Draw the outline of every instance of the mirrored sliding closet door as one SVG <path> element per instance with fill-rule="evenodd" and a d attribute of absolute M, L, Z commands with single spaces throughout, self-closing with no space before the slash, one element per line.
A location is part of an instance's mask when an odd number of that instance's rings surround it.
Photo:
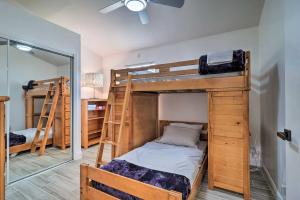
<path fill-rule="evenodd" d="M 39 48 L 15 41 L 9 41 L 8 58 L 8 92 L 10 99 L 8 114 L 9 128 L 7 132 L 8 160 L 8 179 L 10 183 L 37 173 L 72 159 L 71 136 L 71 102 L 72 98 L 71 87 L 71 79 L 72 57 Z"/>

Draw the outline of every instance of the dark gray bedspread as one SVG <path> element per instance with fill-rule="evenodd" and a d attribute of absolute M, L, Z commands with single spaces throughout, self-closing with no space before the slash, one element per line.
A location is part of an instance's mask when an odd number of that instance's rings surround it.
<path fill-rule="evenodd" d="M 161 188 L 168 190 L 176 191 L 182 193 L 183 197 L 183 200 L 186 200 L 191 190 L 190 180 L 184 176 L 150 169 L 135 165 L 131 163 L 127 162 L 123 160 L 113 160 L 108 164 L 100 168 L 102 169 L 116 174 L 117 174 L 145 183 Z M 140 198 L 135 197 L 120 191 L 106 186 L 97 182 L 93 181 L 92 186 L 106 193 L 123 200 L 136 200 Z"/>

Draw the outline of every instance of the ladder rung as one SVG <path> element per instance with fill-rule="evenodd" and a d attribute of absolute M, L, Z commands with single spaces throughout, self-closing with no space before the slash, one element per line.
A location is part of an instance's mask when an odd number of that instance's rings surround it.
<path fill-rule="evenodd" d="M 34 113 L 33 116 L 39 116 L 37 117 L 41 116 L 41 113 Z M 49 113 L 46 113 L 46 115 L 49 115 Z"/>
<path fill-rule="evenodd" d="M 119 88 L 126 87 L 126 85 L 116 85 L 112 86 L 112 88 Z"/>
<path fill-rule="evenodd" d="M 115 142 L 110 140 L 104 140 L 102 141 L 101 142 L 101 143 L 106 144 L 110 144 L 115 146 L 119 145 Z"/>
<path fill-rule="evenodd" d="M 52 103 L 54 102 L 49 102 L 44 104 L 50 105 L 54 104 Z"/>
<path fill-rule="evenodd" d="M 39 142 L 35 144 L 36 147 L 40 147 L 41 146 L 41 142 Z"/>
<path fill-rule="evenodd" d="M 42 116 L 42 118 L 49 118 L 49 116 Z"/>
<path fill-rule="evenodd" d="M 104 123 L 109 124 L 107 123 L 112 124 L 120 125 L 122 123 L 118 122 L 109 121 Z"/>

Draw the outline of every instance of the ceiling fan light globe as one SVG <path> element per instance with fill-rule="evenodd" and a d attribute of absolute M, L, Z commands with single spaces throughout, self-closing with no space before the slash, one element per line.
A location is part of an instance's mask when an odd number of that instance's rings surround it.
<path fill-rule="evenodd" d="M 32 51 L 32 47 L 26 45 L 18 44 L 17 43 L 16 48 L 22 51 L 28 52 Z"/>
<path fill-rule="evenodd" d="M 139 12 L 144 10 L 147 6 L 147 0 L 125 0 L 125 6 L 130 10 L 134 12 Z"/>

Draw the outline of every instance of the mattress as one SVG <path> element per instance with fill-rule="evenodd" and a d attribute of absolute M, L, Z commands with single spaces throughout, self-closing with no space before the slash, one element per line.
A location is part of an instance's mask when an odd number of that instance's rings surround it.
<path fill-rule="evenodd" d="M 198 148 L 179 146 L 164 144 L 153 141 L 147 143 L 141 147 L 135 149 L 119 157 L 115 158 L 115 160 L 124 160 L 130 163 L 150 169 L 166 172 L 174 174 L 178 174 L 186 177 L 189 179 L 190 183 L 194 183 L 196 176 L 201 165 L 202 161 L 205 156 L 207 147 L 207 142 L 203 141 L 199 142 Z"/>
<path fill-rule="evenodd" d="M 33 142 L 37 128 L 30 128 L 28 129 L 16 131 L 13 131 L 13 133 L 18 135 L 22 135 L 26 137 L 26 144 L 31 143 Z M 48 138 L 51 139 L 53 138 L 53 131 L 54 130 L 50 129 Z M 41 131 L 39 139 L 40 142 L 44 136 L 44 131 Z"/>
<path fill-rule="evenodd" d="M 184 75 L 172 76 L 161 77 L 149 78 L 140 78 L 132 79 L 132 82 L 136 83 L 161 82 L 179 81 L 182 80 L 201 79 L 209 78 L 228 77 L 237 76 L 241 75 L 241 72 L 230 72 L 232 73 L 216 74 L 203 75 L 197 74 Z M 127 83 L 127 80 L 123 80 L 121 81 L 117 81 L 117 85 L 119 84 L 123 84 Z"/>

